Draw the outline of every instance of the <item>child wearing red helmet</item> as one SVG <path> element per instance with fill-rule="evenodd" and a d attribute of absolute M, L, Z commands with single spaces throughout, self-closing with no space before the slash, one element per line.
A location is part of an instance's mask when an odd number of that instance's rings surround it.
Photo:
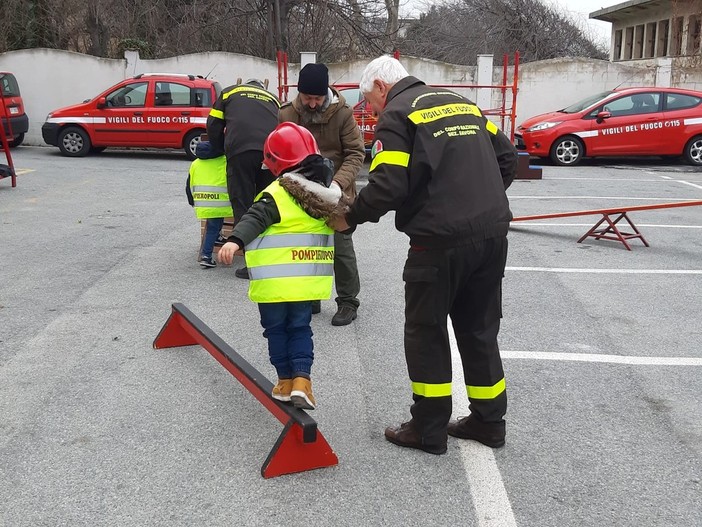
<path fill-rule="evenodd" d="M 264 145 L 264 164 L 277 179 L 257 196 L 253 205 L 237 224 L 219 253 L 221 263 L 231 264 L 234 254 L 245 247 L 246 264 L 250 275 L 249 298 L 258 304 L 264 336 L 267 340 L 270 360 L 279 377 L 271 395 L 278 400 L 291 402 L 298 408 L 314 409 L 316 404 L 311 385 L 311 369 L 314 357 L 311 326 L 312 301 L 330 298 L 333 284 L 334 232 L 325 222 L 334 213 L 342 193 L 336 185 L 329 186 L 333 176 L 333 165 L 321 156 L 314 137 L 307 129 L 290 122 L 280 124 L 267 138 Z"/>

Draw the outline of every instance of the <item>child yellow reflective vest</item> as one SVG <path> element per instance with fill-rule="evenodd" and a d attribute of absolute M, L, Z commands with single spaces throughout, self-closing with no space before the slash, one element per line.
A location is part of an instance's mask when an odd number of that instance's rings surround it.
<path fill-rule="evenodd" d="M 197 159 L 192 162 L 189 173 L 190 177 L 190 187 L 193 198 L 196 215 L 198 219 L 217 218 L 225 218 L 233 216 L 231 205 L 227 189 L 226 174 L 226 156 L 222 155 L 218 157 L 209 159 Z"/>
<path fill-rule="evenodd" d="M 246 246 L 245 257 L 250 276 L 249 296 L 252 301 L 259 303 L 288 302 L 329 299 L 332 293 L 334 253 L 334 231 L 326 224 L 324 219 L 317 219 L 309 215 L 276 180 L 263 191 L 272 196 L 279 211 L 280 222 L 270 226 L 258 237 Z"/>

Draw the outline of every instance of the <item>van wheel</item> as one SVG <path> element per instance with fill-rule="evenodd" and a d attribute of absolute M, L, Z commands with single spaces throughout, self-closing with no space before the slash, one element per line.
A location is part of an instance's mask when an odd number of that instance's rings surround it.
<path fill-rule="evenodd" d="M 689 141 L 685 147 L 684 154 L 687 161 L 691 164 L 697 166 L 702 166 L 702 135 L 694 137 Z"/>
<path fill-rule="evenodd" d="M 584 146 L 581 140 L 574 136 L 565 136 L 556 140 L 553 144 L 550 151 L 550 159 L 556 164 L 562 166 L 573 166 L 579 163 L 582 159 L 584 155 Z"/>
<path fill-rule="evenodd" d="M 17 135 L 14 138 L 14 140 L 9 142 L 9 146 L 12 148 L 17 147 L 21 145 L 24 139 L 25 135 L 26 134 L 22 133 Z"/>
<path fill-rule="evenodd" d="M 82 128 L 76 127 L 66 127 L 59 133 L 58 140 L 58 147 L 63 155 L 71 157 L 82 157 L 87 155 L 91 148 L 91 144 L 89 136 Z"/>
<path fill-rule="evenodd" d="M 193 130 L 186 135 L 183 142 L 183 148 L 188 159 L 191 160 L 197 159 L 195 153 L 197 145 L 200 141 L 200 135 L 205 132 L 201 130 Z"/>

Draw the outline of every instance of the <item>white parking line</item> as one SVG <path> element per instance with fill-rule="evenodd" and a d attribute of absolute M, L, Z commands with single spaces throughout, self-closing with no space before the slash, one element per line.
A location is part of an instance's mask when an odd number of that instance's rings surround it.
<path fill-rule="evenodd" d="M 695 184 L 687 181 L 679 180 L 673 180 L 676 182 L 691 186 L 698 189 L 702 189 L 702 185 Z"/>
<path fill-rule="evenodd" d="M 505 487 L 492 449 L 477 442 L 461 439 L 457 440 L 459 446 L 479 527 L 516 527 L 517 525 Z M 461 361 L 453 331 L 449 323 L 449 334 L 452 353 L 452 362 L 453 372 L 456 377 L 452 385 L 452 393 L 455 413 L 456 416 L 469 414 L 468 403 L 462 371 Z"/>
<path fill-rule="evenodd" d="M 702 274 L 702 270 L 686 270 L 664 269 L 623 269 L 589 268 L 558 268 L 536 267 L 518 267 L 508 266 L 505 271 L 541 272 L 560 273 L 582 273 L 605 274 L 676 274 L 683 275 L 688 274 L 695 275 Z"/>
<path fill-rule="evenodd" d="M 549 227 L 591 227 L 593 223 L 546 223 L 548 222 L 541 223 L 530 221 L 528 225 L 530 227 L 534 226 Z M 679 225 L 657 224 L 637 224 L 638 227 L 657 228 L 686 229 L 702 229 L 702 225 Z M 519 226 L 513 225 L 510 227 L 523 227 Z"/>
<path fill-rule="evenodd" d="M 629 201 L 657 201 L 663 203 L 691 201 L 698 201 L 700 198 L 674 198 L 669 196 L 665 197 L 641 197 L 619 196 L 542 196 L 516 195 L 507 195 L 510 200 L 526 199 L 537 200 L 552 200 L 556 199 L 561 200 L 606 200 Z"/>
<path fill-rule="evenodd" d="M 508 351 L 502 350 L 500 353 L 503 359 L 521 359 L 567 361 L 588 362 L 636 365 L 667 366 L 702 366 L 702 358 L 688 357 L 661 357 L 627 356 L 604 354 L 580 353 L 546 352 L 540 352 L 520 351 L 512 350 Z"/>

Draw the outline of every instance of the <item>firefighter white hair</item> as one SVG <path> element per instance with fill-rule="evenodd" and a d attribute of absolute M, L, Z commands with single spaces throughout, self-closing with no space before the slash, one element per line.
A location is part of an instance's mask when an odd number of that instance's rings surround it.
<path fill-rule="evenodd" d="M 365 68 L 362 74 L 359 84 L 359 88 L 362 93 L 367 93 L 371 91 L 375 80 L 379 80 L 387 84 L 394 84 L 403 78 L 410 76 L 406 70 L 398 60 L 389 56 L 385 55 L 377 58 L 370 62 Z"/>

